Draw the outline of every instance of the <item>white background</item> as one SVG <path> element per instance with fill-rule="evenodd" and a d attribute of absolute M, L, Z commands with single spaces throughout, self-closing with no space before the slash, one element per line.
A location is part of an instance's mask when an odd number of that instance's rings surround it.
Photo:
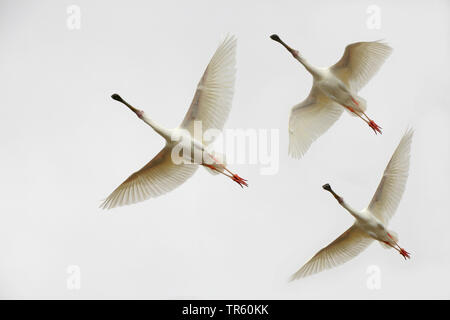
<path fill-rule="evenodd" d="M 450 298 L 449 172 L 450 4 L 446 1 L 349 1 L 346 5 L 333 1 L 0 1 L 0 148 L 0 298 L 258 298 L 291 299 L 318 298 Z M 163 140 L 128 110 L 109 97 L 116 91 L 167 128 L 178 125 L 191 102 L 197 82 L 218 44 L 228 32 L 238 37 L 236 89 L 232 109 L 226 128 L 280 129 L 279 172 L 271 176 L 261 175 L 259 165 L 233 165 L 233 169 L 249 181 L 250 187 L 244 190 L 225 178 L 200 170 L 188 182 L 169 194 L 139 204 L 106 211 L 98 208 L 101 202 L 118 184 L 153 157 L 163 145 Z M 368 100 L 368 114 L 383 127 L 383 136 L 377 136 L 361 121 L 346 114 L 314 144 L 302 161 L 287 158 L 287 124 L 290 107 L 307 97 L 313 79 L 279 44 L 268 38 L 271 33 L 277 33 L 316 66 L 329 66 L 339 60 L 347 43 L 385 39 L 395 51 L 372 81 L 359 94 Z M 409 261 L 375 243 L 355 259 L 342 266 L 289 284 L 287 278 L 320 249 L 351 225 L 352 219 L 321 186 L 328 181 L 354 208 L 363 208 L 370 200 L 388 160 L 408 125 L 416 129 L 412 147 L 410 175 L 404 198 L 389 227 L 400 234 L 400 244 L 413 254 Z M 81 8 L 81 30 L 69 30 L 66 10 L 71 4 Z M 69 291 L 67 267 L 76 264 L 81 270 L 81 289 Z M 368 6 L 377 5 L 381 10 L 381 30 L 367 28 Z M 367 268 L 374 265 L 380 268 L 381 289 L 369 290 Z"/>

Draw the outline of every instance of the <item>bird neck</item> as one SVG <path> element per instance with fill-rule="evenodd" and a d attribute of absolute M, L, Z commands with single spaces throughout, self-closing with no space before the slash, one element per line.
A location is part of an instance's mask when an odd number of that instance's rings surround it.
<path fill-rule="evenodd" d="M 362 218 L 361 213 L 354 209 L 347 203 L 344 201 L 343 197 L 339 196 L 334 190 L 332 190 L 329 184 L 327 184 L 322 187 L 326 190 L 329 191 L 342 207 L 345 209 L 353 216 L 358 220 L 359 220 Z"/>
<path fill-rule="evenodd" d="M 141 119 L 151 127 L 156 132 L 169 142 L 171 141 L 171 131 L 161 126 L 147 116 L 143 113 L 142 114 L 140 117 Z"/>
<path fill-rule="evenodd" d="M 359 219 L 361 216 L 359 212 L 352 207 L 347 203 L 345 202 L 343 198 L 341 198 L 341 200 L 339 202 L 340 205 L 345 209 L 353 216 L 357 219 Z"/>
<path fill-rule="evenodd" d="M 319 75 L 318 69 L 312 65 L 304 58 L 299 54 L 297 57 L 297 59 L 305 68 L 313 77 L 317 78 Z"/>

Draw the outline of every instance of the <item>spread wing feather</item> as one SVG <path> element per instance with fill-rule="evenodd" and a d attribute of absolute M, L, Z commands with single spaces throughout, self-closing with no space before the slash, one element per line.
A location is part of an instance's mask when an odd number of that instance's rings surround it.
<path fill-rule="evenodd" d="M 105 209 L 110 209 L 115 207 L 137 203 L 166 193 L 176 188 L 182 184 L 194 174 L 199 165 L 191 164 L 176 164 L 172 162 L 171 155 L 171 148 L 165 147 L 148 163 L 142 168 L 130 176 L 107 197 L 102 204 L 101 207 Z"/>
<path fill-rule="evenodd" d="M 352 91 L 357 92 L 368 83 L 368 82 L 378 71 L 382 65 L 392 52 L 392 48 L 383 42 L 377 41 L 371 42 L 359 42 L 348 45 L 345 50 L 344 54 L 340 60 L 334 65 L 330 69 L 334 74 L 350 87 Z"/>
<path fill-rule="evenodd" d="M 208 65 L 199 83 L 190 107 L 180 127 L 188 130 L 192 136 L 194 132 L 195 121 L 201 121 L 203 131 L 213 128 L 214 129 L 222 130 L 230 112 L 234 90 L 236 67 L 236 39 L 233 35 L 226 38 L 216 51 Z"/>
<path fill-rule="evenodd" d="M 372 243 L 373 239 L 369 237 L 366 233 L 354 224 L 335 240 L 327 246 L 322 249 L 318 252 L 303 266 L 291 277 L 291 281 L 297 279 L 311 275 L 337 266 L 345 263 L 358 255 L 368 247 Z"/>
<path fill-rule="evenodd" d="M 367 209 L 374 215 L 384 223 L 386 224 L 395 213 L 405 189 L 409 171 L 410 159 L 410 153 L 413 131 L 410 129 L 405 133 L 390 160 L 383 174 L 383 176 L 375 193 Z"/>

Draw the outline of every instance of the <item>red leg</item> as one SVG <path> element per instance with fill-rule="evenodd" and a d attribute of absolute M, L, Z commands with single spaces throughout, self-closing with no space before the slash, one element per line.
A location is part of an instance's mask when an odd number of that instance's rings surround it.
<path fill-rule="evenodd" d="M 248 183 L 246 182 L 247 180 L 242 178 L 236 174 L 233 174 L 232 179 L 234 181 L 237 183 L 243 188 L 243 186 L 244 186 L 248 187 Z"/>
<path fill-rule="evenodd" d="M 376 135 L 377 134 L 379 133 L 382 134 L 381 127 L 379 126 L 372 120 L 363 112 L 362 113 L 368 120 L 365 119 L 357 112 L 351 107 L 347 106 L 343 106 L 345 107 L 351 112 L 358 116 L 368 124 L 370 128 L 372 128 Z M 358 106 L 359 105 L 357 101 L 352 97 L 351 96 L 352 101 Z"/>
<path fill-rule="evenodd" d="M 373 120 L 370 120 L 368 123 L 370 127 L 374 130 L 375 134 L 379 133 L 382 134 L 381 127 L 376 124 Z"/>
<path fill-rule="evenodd" d="M 248 183 L 246 182 L 247 180 L 242 178 L 236 174 L 232 174 L 227 168 L 223 166 L 226 171 L 230 172 L 230 175 L 217 169 L 217 168 L 212 165 L 203 163 L 202 166 L 203 165 L 206 167 L 210 168 L 210 169 L 218 172 L 230 178 L 237 183 L 243 188 L 243 186 L 244 186 L 248 187 Z"/>
<path fill-rule="evenodd" d="M 401 248 L 398 244 L 388 232 L 388 235 L 398 248 L 397 248 L 393 246 L 387 242 L 384 242 L 394 248 L 403 256 L 405 260 L 410 259 L 410 253 L 405 250 L 406 249 Z"/>
<path fill-rule="evenodd" d="M 248 187 L 248 183 L 246 182 L 247 180 L 242 178 L 236 174 L 232 173 L 229 169 L 218 161 L 212 156 L 210 157 L 219 165 L 223 167 L 223 169 L 227 171 L 232 176 L 229 176 L 231 179 L 237 183 L 243 188 L 243 186 L 244 186 Z M 217 170 L 216 168 L 215 170 Z"/>
<path fill-rule="evenodd" d="M 371 119 L 364 113 L 366 112 L 363 112 L 364 116 L 368 118 L 366 119 L 370 120 L 367 122 L 370 127 L 374 130 L 375 134 L 379 133 L 382 134 L 381 127 L 379 126 Z"/>
<path fill-rule="evenodd" d="M 400 249 L 399 253 L 403 256 L 405 260 L 410 259 L 410 253 L 405 250 L 406 249 L 401 248 Z"/>
<path fill-rule="evenodd" d="M 347 109 L 351 112 L 355 114 L 356 114 L 356 113 L 352 107 L 350 107 L 346 106 Z"/>

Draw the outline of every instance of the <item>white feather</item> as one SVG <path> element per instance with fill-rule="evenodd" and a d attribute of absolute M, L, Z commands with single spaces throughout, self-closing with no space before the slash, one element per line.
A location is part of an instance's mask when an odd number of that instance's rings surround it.
<path fill-rule="evenodd" d="M 132 174 L 107 197 L 102 204 L 101 207 L 105 209 L 109 209 L 120 206 L 132 204 L 156 197 L 171 191 L 183 183 L 193 175 L 197 169 L 199 165 L 191 164 L 173 164 L 171 156 L 171 148 L 165 147 L 146 165 L 138 171 Z"/>
<path fill-rule="evenodd" d="M 405 133 L 387 166 L 379 186 L 368 208 L 358 211 L 354 209 L 344 201 L 344 199 L 331 190 L 331 186 L 324 186 L 324 189 L 330 191 L 342 207 L 344 207 L 355 219 L 355 224 L 334 241 L 326 247 L 321 250 L 291 277 L 292 280 L 307 276 L 339 265 L 344 263 L 355 257 L 370 245 L 373 240 L 378 240 L 381 245 L 385 248 L 394 248 L 406 259 L 410 257 L 408 252 L 398 246 L 398 236 L 394 231 L 386 229 L 389 218 L 395 213 L 404 191 L 409 169 L 410 148 L 413 134 L 413 130 L 409 129 Z"/>
<path fill-rule="evenodd" d="M 377 41 L 371 42 L 359 42 L 348 45 L 341 59 L 334 65 L 330 69 L 333 73 L 345 83 L 353 92 L 357 92 L 368 83 L 368 82 L 378 71 L 382 65 L 392 52 L 392 48 L 383 42 Z"/>
<path fill-rule="evenodd" d="M 226 38 L 216 51 L 206 69 L 199 83 L 191 105 L 180 127 L 188 130 L 193 136 L 194 132 L 194 125 L 195 121 L 201 121 L 203 131 L 210 129 L 215 129 L 222 130 L 231 109 L 234 88 L 236 68 L 236 38 L 231 36 Z M 215 139 L 211 139 L 208 144 L 212 143 Z"/>
<path fill-rule="evenodd" d="M 409 171 L 410 159 L 410 153 L 413 131 L 410 129 L 405 133 L 390 160 L 384 172 L 383 176 L 375 193 L 367 209 L 370 212 L 385 224 L 386 224 L 395 213 L 405 189 Z"/>
<path fill-rule="evenodd" d="M 316 89 L 312 89 L 310 94 L 307 99 L 292 108 L 291 111 L 289 121 L 289 155 L 294 158 L 301 158 L 307 151 L 313 142 L 330 128 L 339 118 L 343 112 L 343 108 L 322 94 L 318 93 Z"/>
<path fill-rule="evenodd" d="M 143 111 L 134 108 L 117 95 L 115 99 L 125 104 L 145 122 L 152 127 L 155 131 L 166 139 L 167 144 L 146 166 L 134 173 L 112 192 L 102 204 L 102 208 L 109 209 L 119 206 L 131 204 L 164 194 L 176 188 L 192 176 L 198 167 L 198 164 L 175 164 L 172 160 L 171 154 L 175 144 L 171 139 L 175 136 L 179 136 L 180 128 L 188 130 L 186 145 L 192 146 L 201 152 L 208 147 L 204 144 L 198 142 L 194 137 L 194 122 L 197 120 L 202 122 L 203 130 L 213 128 L 222 130 L 231 108 L 235 76 L 236 37 L 232 36 L 226 38 L 216 51 L 208 65 L 199 83 L 192 103 L 182 123 L 179 128 L 171 129 L 164 128 L 146 116 Z M 224 167 L 218 167 L 222 172 Z"/>
<path fill-rule="evenodd" d="M 367 248 L 372 243 L 373 239 L 368 236 L 365 232 L 355 225 L 354 225 L 346 231 L 330 244 L 319 251 L 303 266 L 294 274 L 291 277 L 290 281 L 311 275 L 340 265 L 350 260 L 355 257 Z"/>
<path fill-rule="evenodd" d="M 351 114 L 359 116 L 376 132 L 381 133 L 380 127 L 365 115 L 367 107 L 366 101 L 357 95 L 358 90 L 368 82 L 379 69 L 392 50 L 388 45 L 377 41 L 373 42 L 359 42 L 347 46 L 343 56 L 336 64 L 329 68 L 318 68 L 311 65 L 298 51 L 291 48 L 275 34 L 270 37 L 284 46 L 305 68 L 313 77 L 313 84 L 309 97 L 292 109 L 289 121 L 290 142 L 289 147 L 289 154 L 296 159 L 302 157 L 314 141 L 331 127 L 337 120 L 345 108 L 351 110 Z"/>

